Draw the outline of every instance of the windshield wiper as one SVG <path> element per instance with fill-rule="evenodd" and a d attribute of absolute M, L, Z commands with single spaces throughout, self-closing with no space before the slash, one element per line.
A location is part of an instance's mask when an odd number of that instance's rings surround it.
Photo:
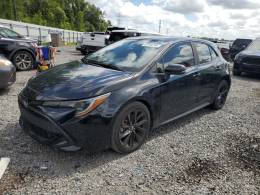
<path fill-rule="evenodd" d="M 112 64 L 108 64 L 100 63 L 101 64 L 97 64 L 99 65 L 106 68 L 109 68 L 120 71 L 124 71 L 122 69 Z"/>
<path fill-rule="evenodd" d="M 103 67 L 112 69 L 116 70 L 123 71 L 122 69 L 112 64 L 107 64 L 99 61 L 88 59 L 83 58 L 82 61 L 84 63 L 89 63 L 98 65 Z"/>

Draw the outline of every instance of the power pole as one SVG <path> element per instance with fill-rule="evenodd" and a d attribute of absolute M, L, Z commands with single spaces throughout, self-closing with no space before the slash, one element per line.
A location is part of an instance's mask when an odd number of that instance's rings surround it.
<path fill-rule="evenodd" d="M 16 0 L 12 0 L 13 6 L 14 19 L 17 21 L 17 11 L 16 8 L 17 10 L 16 5 Z"/>
<path fill-rule="evenodd" d="M 160 19 L 159 21 L 159 33 L 161 33 L 161 25 L 162 21 Z"/>
<path fill-rule="evenodd" d="M 119 12 L 117 20 L 117 26 L 119 27 L 121 24 L 121 13 Z"/>

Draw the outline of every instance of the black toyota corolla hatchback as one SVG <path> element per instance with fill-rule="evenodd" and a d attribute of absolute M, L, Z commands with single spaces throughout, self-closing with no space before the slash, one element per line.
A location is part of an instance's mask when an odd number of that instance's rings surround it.
<path fill-rule="evenodd" d="M 129 153 L 139 148 L 145 141 L 150 130 L 207 106 L 217 109 L 221 109 L 225 103 L 231 83 L 228 64 L 222 57 L 216 46 L 212 43 L 207 41 L 184 38 L 162 37 L 142 37 L 138 38 L 129 38 L 110 45 L 82 59 L 82 61 L 77 61 L 57 66 L 31 79 L 19 95 L 19 104 L 21 113 L 20 122 L 21 127 L 32 137 L 40 142 L 65 151 L 74 151 L 84 148 L 92 152 L 104 149 L 111 148 L 120 153 Z"/>

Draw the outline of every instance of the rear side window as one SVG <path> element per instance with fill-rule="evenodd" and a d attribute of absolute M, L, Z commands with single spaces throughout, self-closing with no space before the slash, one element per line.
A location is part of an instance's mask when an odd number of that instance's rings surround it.
<path fill-rule="evenodd" d="M 210 62 L 211 62 L 211 55 L 209 47 L 205 44 L 201 43 L 197 43 L 196 46 L 199 59 L 199 64 L 204 64 Z"/>

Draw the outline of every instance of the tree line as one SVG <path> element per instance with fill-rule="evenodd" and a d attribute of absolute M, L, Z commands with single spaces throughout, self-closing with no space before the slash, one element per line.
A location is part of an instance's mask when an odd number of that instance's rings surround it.
<path fill-rule="evenodd" d="M 104 31 L 107 27 L 111 25 L 111 21 L 104 19 L 104 14 L 98 7 L 83 0 L 0 0 L 0 18 L 30 23 L 48 26 L 53 27 L 79 31 Z"/>

